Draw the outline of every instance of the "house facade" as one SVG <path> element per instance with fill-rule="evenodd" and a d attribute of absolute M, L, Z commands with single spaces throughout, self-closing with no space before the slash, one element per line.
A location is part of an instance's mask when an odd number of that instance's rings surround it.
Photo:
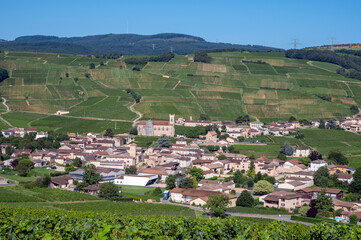
<path fill-rule="evenodd" d="M 154 121 L 150 120 L 146 121 L 144 120 L 139 123 L 137 128 L 138 132 L 138 135 L 145 136 L 160 136 L 165 135 L 169 137 L 173 137 L 175 135 L 174 122 L 174 115 L 170 114 L 170 121 Z"/>
<path fill-rule="evenodd" d="M 264 199 L 264 207 L 271 208 L 284 208 L 291 212 L 296 208 L 301 207 L 302 204 L 301 197 L 299 194 L 287 192 L 285 191 L 278 191 L 280 192 L 276 192 L 268 194 Z"/>

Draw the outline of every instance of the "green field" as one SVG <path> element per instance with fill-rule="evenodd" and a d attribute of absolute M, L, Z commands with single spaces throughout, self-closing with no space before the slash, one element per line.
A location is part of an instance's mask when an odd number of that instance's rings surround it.
<path fill-rule="evenodd" d="M 196 211 L 186 207 L 170 205 L 145 203 L 125 202 L 114 202 L 106 200 L 99 200 L 98 198 L 85 194 L 74 192 L 70 192 L 66 190 L 50 189 L 42 189 L 42 191 L 49 190 L 56 190 L 69 193 L 61 197 L 54 198 L 55 194 L 51 194 L 52 197 L 47 197 L 47 200 L 23 194 L 14 195 L 11 191 L 0 191 L 0 206 L 22 207 L 40 209 L 44 208 L 51 209 L 58 209 L 71 210 L 85 212 L 89 211 L 93 212 L 102 213 L 108 212 L 113 214 L 132 215 L 157 215 L 180 216 L 196 216 Z M 15 200 L 11 201 L 5 200 L 9 198 L 3 197 L 2 192 Z M 6 187 L 2 187 L 0 190 L 2 190 Z"/>
<path fill-rule="evenodd" d="M 31 169 L 29 174 L 25 177 L 21 176 L 19 176 L 17 171 L 13 170 L 4 171 L 0 173 L 0 176 L 7 178 L 11 180 L 14 180 L 19 182 L 23 182 L 35 180 L 38 177 L 44 176 L 52 172 L 56 172 L 55 170 L 44 168 L 33 168 L 35 169 Z"/>
<path fill-rule="evenodd" d="M 283 52 L 232 52 L 210 53 L 213 61 L 209 64 L 191 62 L 191 55 L 178 55 L 169 62 L 151 62 L 143 66 L 140 72 L 132 71 L 132 66 L 127 66 L 119 60 L 92 59 L 86 56 L 76 55 L 11 52 L 0 54 L 0 67 L 8 69 L 11 77 L 0 84 L 0 92 L 7 100 L 12 112 L 5 114 L 4 118 L 15 126 L 37 126 L 42 129 L 55 128 L 60 131 L 101 131 L 114 125 L 110 120 L 124 120 L 130 122 L 119 127 L 119 132 L 129 130 L 131 121 L 138 116 L 127 107 L 134 101 L 124 90 L 128 88 L 133 89 L 137 94 L 142 96 L 141 102 L 135 105 L 135 109 L 143 113 L 143 119 L 168 119 L 170 112 L 179 117 L 198 119 L 201 113 L 209 115 L 212 120 L 233 120 L 240 115 L 246 114 L 265 122 L 288 119 L 291 115 L 299 119 L 305 118 L 310 120 L 336 118 L 351 115 L 350 105 L 361 105 L 361 87 L 359 82 L 353 79 L 345 78 L 335 73 L 338 66 L 327 63 L 284 58 Z M 103 120 L 84 120 L 86 124 L 80 125 L 77 119 L 68 119 L 44 115 L 53 113 L 60 109 L 66 109 L 70 111 L 69 115 L 80 118 L 99 118 Z M 107 63 L 103 66 L 89 71 L 88 65 L 92 62 L 98 65 L 102 61 Z M 332 97 L 331 101 L 322 100 L 320 96 Z M 65 122 L 65 126 L 60 126 L 58 119 Z M 257 64 L 258 59 L 267 64 Z M 16 112 L 28 112 L 23 115 Z M 125 68 L 120 69 L 121 63 Z M 171 76 L 166 79 L 163 75 Z M 1 107 L 1 112 L 6 109 Z"/>
<path fill-rule="evenodd" d="M 97 197 L 77 192 L 59 189 L 41 188 L 37 188 L 27 189 L 21 186 L 2 186 L 0 189 L 0 203 L 7 202 L 21 202 L 25 203 L 34 202 L 60 202 L 79 201 L 100 200 Z"/>
<path fill-rule="evenodd" d="M 263 142 L 267 143 L 267 145 L 245 144 L 234 145 L 234 149 L 245 155 L 249 156 L 253 155 L 257 158 L 263 156 L 267 157 L 271 159 L 277 157 L 281 147 L 285 142 L 289 142 L 294 148 L 298 145 L 301 146 L 309 146 L 312 150 L 316 150 L 324 156 L 326 156 L 333 149 L 338 149 L 345 154 L 349 161 L 349 166 L 354 168 L 361 167 L 361 135 L 341 130 L 317 129 L 304 129 L 299 131 L 304 134 L 304 139 L 297 139 L 292 136 L 285 136 L 281 137 L 271 136 L 261 136 L 248 140 Z"/>
<path fill-rule="evenodd" d="M 244 207 L 236 206 L 238 207 L 227 208 L 227 212 L 240 213 L 249 213 L 258 214 L 275 215 L 279 215 L 279 214 L 283 215 L 287 214 L 285 215 L 291 214 L 291 213 L 272 208 L 261 209 L 257 208 Z"/>

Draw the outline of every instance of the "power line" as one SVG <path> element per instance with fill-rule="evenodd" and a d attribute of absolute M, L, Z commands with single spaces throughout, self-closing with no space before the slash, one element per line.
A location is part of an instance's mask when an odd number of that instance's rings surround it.
<path fill-rule="evenodd" d="M 334 51 L 334 47 L 335 39 L 337 38 L 333 37 L 329 37 L 331 40 L 331 51 Z"/>

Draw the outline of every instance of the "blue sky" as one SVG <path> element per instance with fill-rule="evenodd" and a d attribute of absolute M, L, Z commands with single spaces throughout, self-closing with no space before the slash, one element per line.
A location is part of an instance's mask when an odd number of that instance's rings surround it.
<path fill-rule="evenodd" d="M 336 37 L 335 43 L 361 43 L 360 25 L 361 21 L 361 1 L 352 0 L 346 1 L 322 0 L 304 0 L 300 1 L 288 0 L 237 1 L 189 0 L 142 0 L 132 1 L 110 0 L 85 1 L 81 0 L 9 0 L 3 2 L 0 24 L 0 39 L 12 40 L 19 36 L 40 34 L 45 35 L 66 36 L 80 36 L 113 33 L 126 33 L 128 28 L 129 33 L 150 34 L 169 32 L 190 34 L 202 37 L 209 41 L 243 44 L 254 44 L 285 48 L 291 48 L 293 44 L 292 38 L 297 38 L 299 43 L 298 48 L 326 44 L 330 44 L 330 37 Z"/>

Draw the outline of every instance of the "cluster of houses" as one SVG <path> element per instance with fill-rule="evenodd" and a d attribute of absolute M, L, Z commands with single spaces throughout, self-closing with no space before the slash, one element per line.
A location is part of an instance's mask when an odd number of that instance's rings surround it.
<path fill-rule="evenodd" d="M 178 125 L 190 127 L 203 126 L 203 127 L 210 126 L 217 126 L 220 132 L 223 130 L 222 134 L 227 134 L 236 141 L 239 137 L 248 138 L 252 138 L 258 135 L 273 135 L 278 136 L 287 135 L 296 131 L 297 128 L 300 128 L 300 124 L 298 121 L 286 122 L 275 122 L 264 124 L 259 121 L 250 122 L 249 125 L 238 125 L 231 121 L 205 121 L 199 120 L 195 121 L 189 120 L 190 121 L 180 118 L 176 122 L 177 126 Z"/>
<path fill-rule="evenodd" d="M 11 166 L 11 161 L 21 154 L 29 154 L 29 158 L 35 163 L 35 167 L 51 166 L 60 168 L 72 163 L 77 157 L 86 164 L 93 164 L 105 182 L 110 181 L 117 185 L 148 186 L 160 182 L 164 182 L 169 175 L 186 174 L 188 168 L 198 168 L 202 170 L 204 180 L 199 181 L 197 189 L 190 189 L 174 188 L 170 193 L 171 200 L 180 203 L 199 205 L 204 205 L 212 194 L 220 193 L 229 196 L 231 201 L 230 206 L 235 206 L 237 196 L 231 194 L 231 190 L 237 190 L 234 183 L 214 180 L 205 180 L 216 176 L 221 178 L 229 177 L 228 173 L 238 171 L 247 172 L 251 167 L 251 162 L 246 155 L 226 152 L 221 147 L 228 146 L 236 141 L 238 137 L 251 138 L 259 134 L 287 135 L 301 126 L 297 121 L 284 123 L 278 122 L 264 124 L 258 121 L 252 122 L 248 125 L 239 126 L 232 122 L 212 121 L 188 121 L 181 119 L 175 121 L 174 115 L 170 115 L 170 121 L 141 121 L 138 125 L 138 134 L 146 136 L 158 136 L 165 135 L 173 137 L 175 135 L 174 128 L 176 124 L 187 126 L 207 126 L 216 124 L 221 132 L 230 135 L 225 139 L 218 139 L 216 131 L 209 131 L 203 138 L 188 142 L 185 137 L 178 136 L 175 144 L 168 148 L 164 147 L 151 147 L 144 149 L 138 146 L 130 134 L 119 134 L 109 137 L 94 133 L 79 134 L 69 133 L 69 140 L 61 142 L 61 147 L 57 149 L 46 149 L 31 151 L 16 148 L 8 161 L 0 162 L 0 166 Z M 337 174 L 338 180 L 349 183 L 353 180 L 352 176 L 354 169 L 341 165 L 329 165 L 325 160 L 316 160 L 307 165 L 302 164 L 297 158 L 308 156 L 310 152 L 310 147 L 296 146 L 293 155 L 294 159 L 286 161 L 261 157 L 253 161 L 255 172 L 275 177 L 277 181 L 275 185 L 277 191 L 260 198 L 265 207 L 284 208 L 291 211 L 315 199 L 323 189 L 317 188 L 308 188 L 314 185 L 314 173 L 321 167 L 328 167 L 330 174 Z M 52 178 L 50 187 L 72 190 L 76 188 L 74 181 L 82 181 L 85 171 L 81 167 L 69 173 L 71 176 Z M 346 203 L 339 200 L 344 195 L 341 189 L 326 189 L 326 193 L 332 197 L 336 209 L 344 209 L 346 219 L 349 212 L 358 212 L 360 206 L 356 203 Z M 47 133 L 41 132 L 37 133 L 36 129 L 11 128 L 1 131 L 4 137 L 16 136 L 23 137 L 29 133 L 36 133 L 37 138 L 47 137 Z M 96 194 L 99 189 L 99 184 L 84 187 L 84 191 L 90 194 Z M 217 145 L 221 148 L 213 154 L 206 149 L 202 147 L 206 145 Z M 126 174 L 126 167 L 137 166 L 137 174 Z M 10 144 L 4 143 L 0 145 L 3 152 Z M 225 159 L 218 159 L 219 155 L 224 155 Z M 345 124 L 345 121 L 340 120 L 340 125 Z"/>
<path fill-rule="evenodd" d="M 171 137 L 175 136 L 175 130 L 174 126 L 177 125 L 189 127 L 193 127 L 200 126 L 204 127 L 211 126 L 217 126 L 220 132 L 221 130 L 223 134 L 228 134 L 235 142 L 239 137 L 248 138 L 252 138 L 258 135 L 277 135 L 275 136 L 287 135 L 291 133 L 296 131 L 296 129 L 300 127 L 300 123 L 298 121 L 286 122 L 273 122 L 268 124 L 264 124 L 259 121 L 250 122 L 249 125 L 238 125 L 231 121 L 211 121 L 199 120 L 195 121 L 191 120 L 186 120 L 182 118 L 175 119 L 175 115 L 170 113 L 169 117 L 169 121 L 162 121 L 144 120 L 139 123 L 137 127 L 138 135 L 147 136 L 160 136 L 165 135 Z"/>
<path fill-rule="evenodd" d="M 23 138 L 26 134 L 30 134 L 32 133 L 36 134 L 35 139 L 43 138 L 47 138 L 48 137 L 48 133 L 43 131 L 37 132 L 37 129 L 35 128 L 27 128 L 26 130 L 23 128 L 19 128 L 13 127 L 15 128 L 3 129 L 1 131 L 3 137 L 8 138 L 12 136 L 16 137 L 20 137 Z"/>
<path fill-rule="evenodd" d="M 206 203 L 209 196 L 213 194 L 220 193 L 229 196 L 231 201 L 230 206 L 235 206 L 236 196 L 231 194 L 231 190 L 237 190 L 233 181 L 227 182 L 212 180 L 205 180 L 214 177 L 229 177 L 228 173 L 238 171 L 247 172 L 251 166 L 251 162 L 246 155 L 230 153 L 216 153 L 211 154 L 201 147 L 197 141 L 188 143 L 184 137 L 179 137 L 176 142 L 170 148 L 160 147 L 150 147 L 144 150 L 132 142 L 132 138 L 127 134 L 119 134 L 111 138 L 92 133 L 81 135 L 69 134 L 70 140 L 62 142 L 60 148 L 56 150 L 35 151 L 29 155 L 32 160 L 43 160 L 59 166 L 70 163 L 77 157 L 90 164 L 95 165 L 99 174 L 103 177 L 103 181 L 111 181 L 117 185 L 146 186 L 165 181 L 168 176 L 181 173 L 187 173 L 186 168 L 198 168 L 202 170 L 204 180 L 199 181 L 197 189 L 190 189 L 174 188 L 170 193 L 170 199 L 175 202 L 189 204 L 202 205 Z M 323 190 L 319 188 L 308 188 L 314 185 L 313 176 L 318 169 L 325 166 L 329 169 L 330 174 L 337 174 L 339 180 L 351 183 L 354 169 L 341 165 L 330 165 L 324 160 L 313 160 L 307 167 L 295 158 L 288 161 L 261 157 L 253 161 L 255 172 L 275 177 L 277 181 L 275 185 L 277 191 L 260 198 L 265 207 L 284 208 L 290 211 L 307 203 Z M 82 181 L 85 169 L 80 168 L 75 171 L 71 172 L 69 177 L 52 178 L 52 187 L 68 189 L 74 189 L 73 180 Z M 336 208 L 343 208 L 345 212 L 354 211 L 360 209 L 356 203 L 346 203 L 337 199 L 342 198 L 343 194 L 342 190 L 336 189 L 326 189 L 327 194 L 334 198 L 334 204 Z M 295 157 L 307 156 L 310 152 L 310 148 L 296 146 L 294 153 Z M 100 185 L 92 185 L 83 190 L 90 194 L 96 194 Z M 125 169 L 132 165 L 137 166 L 137 174 L 125 174 Z M 222 160 L 217 159 L 220 154 L 227 158 Z"/>
<path fill-rule="evenodd" d="M 346 117 L 342 119 L 334 119 L 334 124 L 339 127 L 345 130 L 346 131 L 357 133 L 361 132 L 361 118 L 360 116 L 357 116 L 353 117 Z M 312 121 L 311 123 L 312 127 L 319 127 L 321 122 L 319 121 Z M 324 123 L 326 127 L 329 124 L 326 120 Z"/>

